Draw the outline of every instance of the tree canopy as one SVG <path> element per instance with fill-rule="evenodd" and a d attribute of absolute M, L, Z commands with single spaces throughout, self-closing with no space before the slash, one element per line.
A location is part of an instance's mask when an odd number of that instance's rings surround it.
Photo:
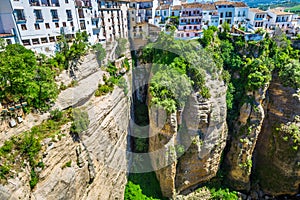
<path fill-rule="evenodd" d="M 20 98 L 26 100 L 31 106 L 38 107 L 42 107 L 46 106 L 46 102 L 57 97 L 58 91 L 54 79 L 55 74 L 50 67 L 46 65 L 42 65 L 37 62 L 37 58 L 33 52 L 18 44 L 11 44 L 6 46 L 5 50 L 0 53 L 0 98 L 3 101 L 8 103 L 13 102 L 19 102 Z"/>

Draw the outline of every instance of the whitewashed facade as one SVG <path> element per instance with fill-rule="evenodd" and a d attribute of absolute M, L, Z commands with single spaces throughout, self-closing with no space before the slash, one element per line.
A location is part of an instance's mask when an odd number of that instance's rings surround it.
<path fill-rule="evenodd" d="M 249 21 L 249 25 L 251 29 L 256 30 L 260 28 L 264 28 L 265 29 L 269 28 L 269 19 L 268 12 L 260 10 L 260 9 L 255 8 L 251 8 L 249 11 L 248 17 Z"/>
<path fill-rule="evenodd" d="M 91 45 L 100 42 L 110 42 L 121 37 L 128 38 L 128 24 L 127 13 L 129 5 L 129 0 L 112 1 L 102 0 L 18 0 L 2 0 L 0 8 L 0 36 L 8 41 L 8 43 L 19 43 L 32 50 L 38 53 L 43 53 L 47 55 L 53 54 L 57 49 L 57 42 L 63 33 L 67 37 L 74 37 L 75 33 L 79 31 L 86 31 L 89 36 L 89 41 Z"/>

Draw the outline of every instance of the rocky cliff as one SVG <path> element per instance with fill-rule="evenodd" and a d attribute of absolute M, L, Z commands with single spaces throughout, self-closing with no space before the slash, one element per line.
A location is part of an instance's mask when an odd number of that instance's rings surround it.
<path fill-rule="evenodd" d="M 238 120 L 234 128 L 235 132 L 231 134 L 232 140 L 229 151 L 226 158 L 229 169 L 228 177 L 230 181 L 230 185 L 237 190 L 249 191 L 252 190 L 258 191 L 259 189 L 268 194 L 275 195 L 289 194 L 293 195 L 297 193 L 299 189 L 299 178 L 300 174 L 299 165 L 300 158 L 299 143 L 299 130 L 300 125 L 298 116 L 300 111 L 299 95 L 296 90 L 282 85 L 275 73 L 269 87 L 267 84 L 263 89 L 247 93 L 248 97 L 254 101 L 250 103 L 244 103 L 241 108 Z"/>
<path fill-rule="evenodd" d="M 0 199 L 65 199 L 123 199 L 125 186 L 127 181 L 126 175 L 127 169 L 127 140 L 130 109 L 130 98 L 124 94 L 123 90 L 116 86 L 112 93 L 106 95 L 101 97 L 94 97 L 93 91 L 101 80 L 103 72 L 94 66 L 98 63 L 91 58 L 87 62 L 85 66 L 91 69 L 86 72 L 86 76 L 81 78 L 78 86 L 66 90 L 61 94 L 55 107 L 63 109 L 72 106 L 76 106 L 80 109 L 88 112 L 90 123 L 88 129 L 80 136 L 80 140 L 75 140 L 69 133 L 71 123 L 66 124 L 61 131 L 60 137 L 49 138 L 42 141 L 42 162 L 45 164 L 44 169 L 38 169 L 39 175 L 39 181 L 32 191 L 29 185 L 30 175 L 30 171 L 29 167 L 24 167 L 22 171 L 15 177 L 11 177 L 5 185 L 0 185 Z M 124 76 L 129 83 L 131 79 L 126 75 Z"/>
<path fill-rule="evenodd" d="M 169 197 L 175 197 L 175 195 L 191 187 L 208 180 L 216 175 L 219 167 L 222 152 L 225 146 L 227 134 L 226 115 L 226 87 L 223 82 L 217 79 L 213 79 L 210 75 L 207 75 L 206 85 L 210 91 L 211 97 L 208 99 L 203 99 L 199 93 L 193 93 L 189 97 L 185 107 L 175 113 L 167 115 L 165 111 L 154 106 L 149 108 L 150 129 L 149 148 L 150 152 L 160 149 L 161 151 L 159 155 L 152 157 L 152 165 L 157 169 L 156 174 L 159 181 L 164 196 Z"/>
<path fill-rule="evenodd" d="M 274 195 L 289 194 L 293 195 L 299 193 L 300 175 L 300 145 L 299 141 L 300 133 L 299 134 L 300 128 L 299 118 L 300 112 L 300 100 L 296 90 L 282 85 L 276 75 L 275 75 L 269 89 L 268 94 L 269 102 L 267 108 L 267 114 L 264 121 L 261 132 L 259 136 L 256 148 L 255 163 L 255 176 L 259 185 L 264 192 Z"/>
<path fill-rule="evenodd" d="M 227 156 L 227 163 L 229 167 L 229 172 L 228 177 L 231 182 L 232 187 L 238 190 L 243 190 L 250 191 L 250 178 L 252 167 L 252 160 L 253 152 L 255 148 L 258 137 L 261 131 L 261 129 L 265 116 L 265 112 L 264 108 L 266 104 L 265 101 L 266 96 L 265 95 L 269 85 L 265 85 L 265 87 L 260 89 L 256 91 L 249 91 L 247 94 L 248 98 L 252 100 L 252 102 L 245 102 L 240 109 L 240 114 L 238 120 L 235 125 L 233 134 L 231 132 L 232 140 L 230 150 Z"/>

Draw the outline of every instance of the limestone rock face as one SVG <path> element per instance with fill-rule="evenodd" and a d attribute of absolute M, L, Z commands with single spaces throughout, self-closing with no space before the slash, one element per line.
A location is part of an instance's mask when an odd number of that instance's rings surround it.
<path fill-rule="evenodd" d="M 19 175 L 8 180 L 8 184 L 0 185 L 0 199 L 44 200 L 63 199 L 85 200 L 98 199 L 104 200 L 117 199 L 124 199 L 124 194 L 125 186 L 127 182 L 126 174 L 127 170 L 127 140 L 130 109 L 130 98 L 124 94 L 123 90 L 116 86 L 112 93 L 106 95 L 101 97 L 94 97 L 93 93 L 102 77 L 103 72 L 95 68 L 96 63 L 89 55 L 87 58 L 86 65 L 92 64 L 91 70 L 81 68 L 83 73 L 79 81 L 79 85 L 74 88 L 69 88 L 60 94 L 58 101 L 54 107 L 63 109 L 73 106 L 77 107 L 88 112 L 90 123 L 88 130 L 81 134 L 79 141 L 75 141 L 73 137 L 69 134 L 71 123 L 66 124 L 61 131 L 62 138 L 48 138 L 41 142 L 43 151 L 42 160 L 44 164 L 44 169 L 38 169 L 39 176 L 39 180 L 36 186 L 31 190 L 29 185 L 30 175 L 30 169 L 25 162 L 21 172 L 15 172 Z M 130 87 L 130 74 L 124 76 Z M 71 163 L 70 167 L 67 163 Z"/>
<path fill-rule="evenodd" d="M 181 109 L 174 113 L 167 115 L 164 110 L 151 107 L 149 108 L 150 131 L 149 146 L 150 152 L 162 148 L 164 153 L 157 157 L 152 157 L 152 164 L 155 168 L 159 164 L 164 167 L 156 171 L 157 176 L 164 196 L 173 198 L 179 193 L 200 183 L 208 180 L 216 175 L 219 167 L 221 155 L 226 143 L 227 132 L 226 115 L 226 87 L 223 82 L 212 78 L 207 74 L 207 82 L 206 86 L 209 88 L 211 96 L 209 99 L 203 99 L 199 93 L 195 93 L 191 94 L 184 108 Z"/>
<path fill-rule="evenodd" d="M 265 94 L 268 88 L 268 85 L 265 85 L 265 87 L 257 91 L 253 91 L 246 93 L 249 97 L 254 99 L 254 102 L 252 104 L 248 103 L 244 103 L 241 108 L 239 117 L 238 122 L 235 126 L 235 132 L 231 135 L 233 135 L 230 150 L 227 156 L 227 162 L 229 165 L 229 172 L 228 177 L 233 187 L 238 190 L 250 190 L 250 177 L 252 165 L 252 160 L 253 152 L 255 148 L 258 137 L 261 131 L 261 128 L 265 117 L 265 113 L 264 108 L 266 104 L 264 100 L 265 100 Z"/>
<path fill-rule="evenodd" d="M 298 136 L 299 138 L 300 123 L 299 119 L 300 111 L 300 102 L 298 96 L 293 94 L 297 91 L 291 88 L 282 86 L 275 75 L 270 85 L 269 92 L 269 103 L 267 109 L 267 114 L 263 124 L 261 132 L 257 142 L 256 153 L 255 175 L 258 179 L 258 182 L 262 190 L 266 193 L 273 195 L 289 194 L 293 195 L 299 193 L 300 175 L 300 158 L 299 141 L 297 145 L 293 140 L 289 132 L 284 129 L 293 126 L 296 133 L 298 128 Z M 298 146 L 297 150 L 292 148 Z M 276 129 L 283 126 L 285 128 Z"/>

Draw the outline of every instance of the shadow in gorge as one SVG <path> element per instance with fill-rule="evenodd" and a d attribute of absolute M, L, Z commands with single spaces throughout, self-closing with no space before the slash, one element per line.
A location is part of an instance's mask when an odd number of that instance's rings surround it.
<path fill-rule="evenodd" d="M 161 192 L 160 185 L 153 170 L 148 153 L 149 139 L 148 141 L 149 133 L 149 119 L 148 112 L 147 99 L 149 71 L 139 63 L 137 59 L 135 61 L 135 66 L 132 74 L 133 80 L 132 102 L 131 107 L 131 115 L 128 139 L 128 150 L 129 154 L 128 161 L 129 165 L 128 180 L 125 191 L 124 199 L 164 199 Z M 136 58 L 135 54 L 131 57 Z M 137 173 L 142 172 L 144 173 Z"/>

